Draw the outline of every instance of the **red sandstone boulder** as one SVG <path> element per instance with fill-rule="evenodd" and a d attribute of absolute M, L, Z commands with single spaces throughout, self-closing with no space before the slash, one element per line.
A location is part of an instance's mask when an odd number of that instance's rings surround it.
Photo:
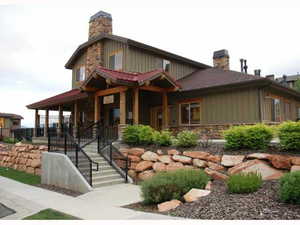
<path fill-rule="evenodd" d="M 212 162 L 208 162 L 207 164 L 210 169 L 218 171 L 224 171 L 225 169 L 226 168 L 218 164 Z"/>
<path fill-rule="evenodd" d="M 255 153 L 247 155 L 247 158 L 252 159 L 256 159 L 267 160 L 271 155 L 272 154 L 262 153 Z"/>
<path fill-rule="evenodd" d="M 205 190 L 212 190 L 212 182 L 210 181 L 209 180 L 205 187 Z"/>
<path fill-rule="evenodd" d="M 47 151 L 48 149 L 48 147 L 44 145 L 41 145 L 41 147 L 40 145 L 38 149 L 41 151 Z"/>
<path fill-rule="evenodd" d="M 241 173 L 256 172 L 261 174 L 263 180 L 267 180 L 278 179 L 283 175 L 283 172 L 272 167 L 265 162 L 260 160 L 254 159 L 256 160 L 252 160 L 241 163 L 229 169 L 228 170 L 228 174 L 234 174 Z"/>
<path fill-rule="evenodd" d="M 162 150 L 159 149 L 155 152 L 159 155 L 163 155 L 164 154 Z"/>
<path fill-rule="evenodd" d="M 41 166 L 41 161 L 37 159 L 33 159 L 35 160 L 32 160 L 31 165 L 31 167 L 36 168 Z"/>
<path fill-rule="evenodd" d="M 136 179 L 137 175 L 136 171 L 130 169 L 129 171 L 128 169 L 128 174 L 131 178 Z"/>
<path fill-rule="evenodd" d="M 172 158 L 174 161 L 180 162 L 186 164 L 191 164 L 192 162 L 192 158 L 186 156 L 178 155 L 173 155 Z"/>
<path fill-rule="evenodd" d="M 217 155 L 209 155 L 207 159 L 207 160 L 212 162 L 219 163 L 221 162 L 221 156 Z"/>
<path fill-rule="evenodd" d="M 140 162 L 141 160 L 141 158 L 137 156 L 133 155 L 128 155 L 128 159 L 132 162 Z"/>
<path fill-rule="evenodd" d="M 296 165 L 294 165 L 293 167 L 292 165 L 290 172 L 299 171 L 300 171 L 300 166 Z"/>
<path fill-rule="evenodd" d="M 207 160 L 210 155 L 209 153 L 200 151 L 184 151 L 183 154 L 185 156 L 191 157 L 192 158 L 203 159 Z"/>
<path fill-rule="evenodd" d="M 228 178 L 228 176 L 224 174 L 217 171 L 213 170 L 209 168 L 205 168 L 205 170 L 204 170 L 206 174 L 210 176 L 214 179 L 219 180 L 227 180 Z"/>
<path fill-rule="evenodd" d="M 173 150 L 168 150 L 168 155 L 180 155 L 181 153 L 175 149 L 171 149 Z"/>
<path fill-rule="evenodd" d="M 157 161 L 158 159 L 158 155 L 156 153 L 149 151 L 148 151 L 144 153 L 141 157 L 143 160 L 148 161 Z"/>
<path fill-rule="evenodd" d="M 149 161 L 142 161 L 138 163 L 135 168 L 136 171 L 144 171 L 148 169 L 152 168 L 153 162 Z"/>
<path fill-rule="evenodd" d="M 160 161 L 160 162 L 168 164 L 172 162 L 171 156 L 169 155 L 162 155 L 158 157 L 158 161 Z"/>
<path fill-rule="evenodd" d="M 221 164 L 226 167 L 231 167 L 243 162 L 243 161 L 245 157 L 244 155 L 223 155 L 222 159 Z"/>
<path fill-rule="evenodd" d="M 166 165 L 163 163 L 159 162 L 155 162 L 152 166 L 154 171 L 157 172 L 166 171 Z"/>
<path fill-rule="evenodd" d="M 199 159 L 193 159 L 193 164 L 195 167 L 204 168 L 207 166 L 207 162 L 203 160 Z"/>
<path fill-rule="evenodd" d="M 210 190 L 206 190 L 193 188 L 194 189 L 192 189 L 183 196 L 184 200 L 187 202 L 192 202 L 197 200 L 202 197 L 209 195 L 211 191 Z"/>
<path fill-rule="evenodd" d="M 155 173 L 151 170 L 147 170 L 145 171 L 144 171 L 138 174 L 138 178 L 143 181 L 149 179 L 155 175 Z"/>
<path fill-rule="evenodd" d="M 34 168 L 30 167 L 27 167 L 25 172 L 27 173 L 34 174 Z"/>
<path fill-rule="evenodd" d="M 170 210 L 173 209 L 177 208 L 178 206 L 182 204 L 179 200 L 172 200 L 170 201 L 164 202 L 160 204 L 157 205 L 159 213 L 160 212 L 165 212 Z"/>
<path fill-rule="evenodd" d="M 172 162 L 166 166 L 166 170 L 168 171 L 172 171 L 184 168 L 183 164 L 180 162 Z"/>
<path fill-rule="evenodd" d="M 291 163 L 294 165 L 299 165 L 300 167 L 300 157 L 292 157 L 291 159 Z"/>
<path fill-rule="evenodd" d="M 41 175 L 41 169 L 39 168 L 35 168 L 34 170 L 34 174 L 37 175 Z"/>
<path fill-rule="evenodd" d="M 291 158 L 287 156 L 277 155 L 270 155 L 268 158 L 273 166 L 274 167 L 280 169 L 290 169 L 291 167 Z"/>
<path fill-rule="evenodd" d="M 130 165 L 129 169 L 135 170 L 138 163 L 136 162 L 131 162 Z"/>
<path fill-rule="evenodd" d="M 139 156 L 143 155 L 145 152 L 146 151 L 142 148 L 132 148 L 128 150 L 128 154 L 132 155 Z"/>

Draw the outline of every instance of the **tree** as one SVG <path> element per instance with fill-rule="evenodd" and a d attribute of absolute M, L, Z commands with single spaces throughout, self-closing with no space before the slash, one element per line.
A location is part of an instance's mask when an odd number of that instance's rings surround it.
<path fill-rule="evenodd" d="M 297 81 L 295 83 L 294 89 L 300 92 L 300 79 L 297 79 Z"/>

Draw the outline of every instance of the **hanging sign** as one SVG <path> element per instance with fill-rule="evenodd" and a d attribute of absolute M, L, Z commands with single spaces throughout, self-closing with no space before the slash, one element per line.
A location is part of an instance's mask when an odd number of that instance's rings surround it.
<path fill-rule="evenodd" d="M 110 95 L 108 96 L 104 96 L 103 99 L 103 104 L 110 104 L 114 103 L 114 95 Z"/>

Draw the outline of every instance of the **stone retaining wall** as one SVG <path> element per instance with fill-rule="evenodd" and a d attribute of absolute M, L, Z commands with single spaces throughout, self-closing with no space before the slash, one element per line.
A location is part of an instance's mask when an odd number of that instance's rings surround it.
<path fill-rule="evenodd" d="M 27 144 L 18 143 L 11 147 L 7 145 L 0 144 L 0 166 L 5 167 L 11 168 L 17 170 L 37 175 L 41 175 L 41 158 L 42 152 L 47 151 L 47 146 L 41 145 L 40 146 Z"/>
<path fill-rule="evenodd" d="M 207 152 L 199 151 L 188 151 L 180 152 L 176 149 L 168 150 L 167 154 L 163 154 L 162 150 L 156 150 L 158 152 L 146 151 L 142 148 L 120 148 L 120 150 L 123 154 L 128 156 L 131 161 L 130 169 L 128 173 L 135 181 L 141 180 L 145 180 L 153 176 L 155 173 L 163 171 L 173 171 L 173 170 L 186 168 L 193 169 L 202 169 L 210 176 L 214 179 L 226 180 L 229 175 L 244 172 L 259 172 L 262 176 L 263 180 L 267 180 L 278 179 L 286 172 L 300 170 L 300 157 L 294 157 L 290 156 L 261 153 L 255 153 L 247 155 L 213 155 Z M 118 165 L 122 167 L 124 165 Z"/>

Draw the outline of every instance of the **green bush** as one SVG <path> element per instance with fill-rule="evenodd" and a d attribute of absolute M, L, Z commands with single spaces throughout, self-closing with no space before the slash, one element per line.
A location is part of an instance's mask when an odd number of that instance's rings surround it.
<path fill-rule="evenodd" d="M 300 204 L 300 171 L 293 171 L 295 172 L 286 173 L 280 180 L 280 188 L 279 192 L 280 198 L 283 202 L 296 204 Z"/>
<path fill-rule="evenodd" d="M 231 175 L 227 181 L 227 186 L 230 193 L 249 193 L 257 191 L 261 186 L 262 184 L 262 179 L 261 175 L 256 173 L 251 172 L 249 173 L 242 173 Z"/>
<path fill-rule="evenodd" d="M 224 137 L 226 141 L 225 148 L 227 149 L 231 149 L 235 150 L 244 148 L 249 149 L 257 150 L 258 149 L 266 149 L 268 146 L 273 137 L 273 132 L 271 128 L 270 127 L 263 124 L 255 124 L 257 125 L 245 126 L 238 126 L 232 127 L 224 132 Z"/>
<path fill-rule="evenodd" d="M 178 142 L 177 145 L 181 147 L 192 147 L 197 145 L 198 138 L 197 134 L 191 131 L 183 131 L 179 133 L 178 132 L 177 138 Z"/>
<path fill-rule="evenodd" d="M 149 144 L 153 143 L 153 137 L 154 131 L 150 126 L 142 125 L 130 125 L 125 128 L 123 134 L 123 139 L 125 143 L 132 144 Z"/>
<path fill-rule="evenodd" d="M 3 140 L 3 142 L 11 144 L 14 144 L 15 142 L 14 138 L 4 137 Z"/>
<path fill-rule="evenodd" d="M 286 150 L 299 150 L 300 152 L 300 121 L 296 122 L 289 121 L 281 124 L 278 129 L 278 136 L 280 140 L 280 147 Z"/>
<path fill-rule="evenodd" d="M 175 137 L 173 137 L 171 132 L 167 130 L 163 130 L 165 131 L 157 132 L 159 131 L 154 131 L 153 138 L 154 143 L 161 146 L 170 146 L 172 143 L 172 139 Z"/>
<path fill-rule="evenodd" d="M 193 188 L 198 188 L 203 189 L 206 185 L 210 178 L 201 170 L 183 169 L 179 169 L 175 171 L 157 173 L 156 175 L 149 179 L 141 183 L 142 196 L 144 200 L 144 204 L 155 204 L 175 199 L 181 200 L 183 195 L 189 191 Z"/>

